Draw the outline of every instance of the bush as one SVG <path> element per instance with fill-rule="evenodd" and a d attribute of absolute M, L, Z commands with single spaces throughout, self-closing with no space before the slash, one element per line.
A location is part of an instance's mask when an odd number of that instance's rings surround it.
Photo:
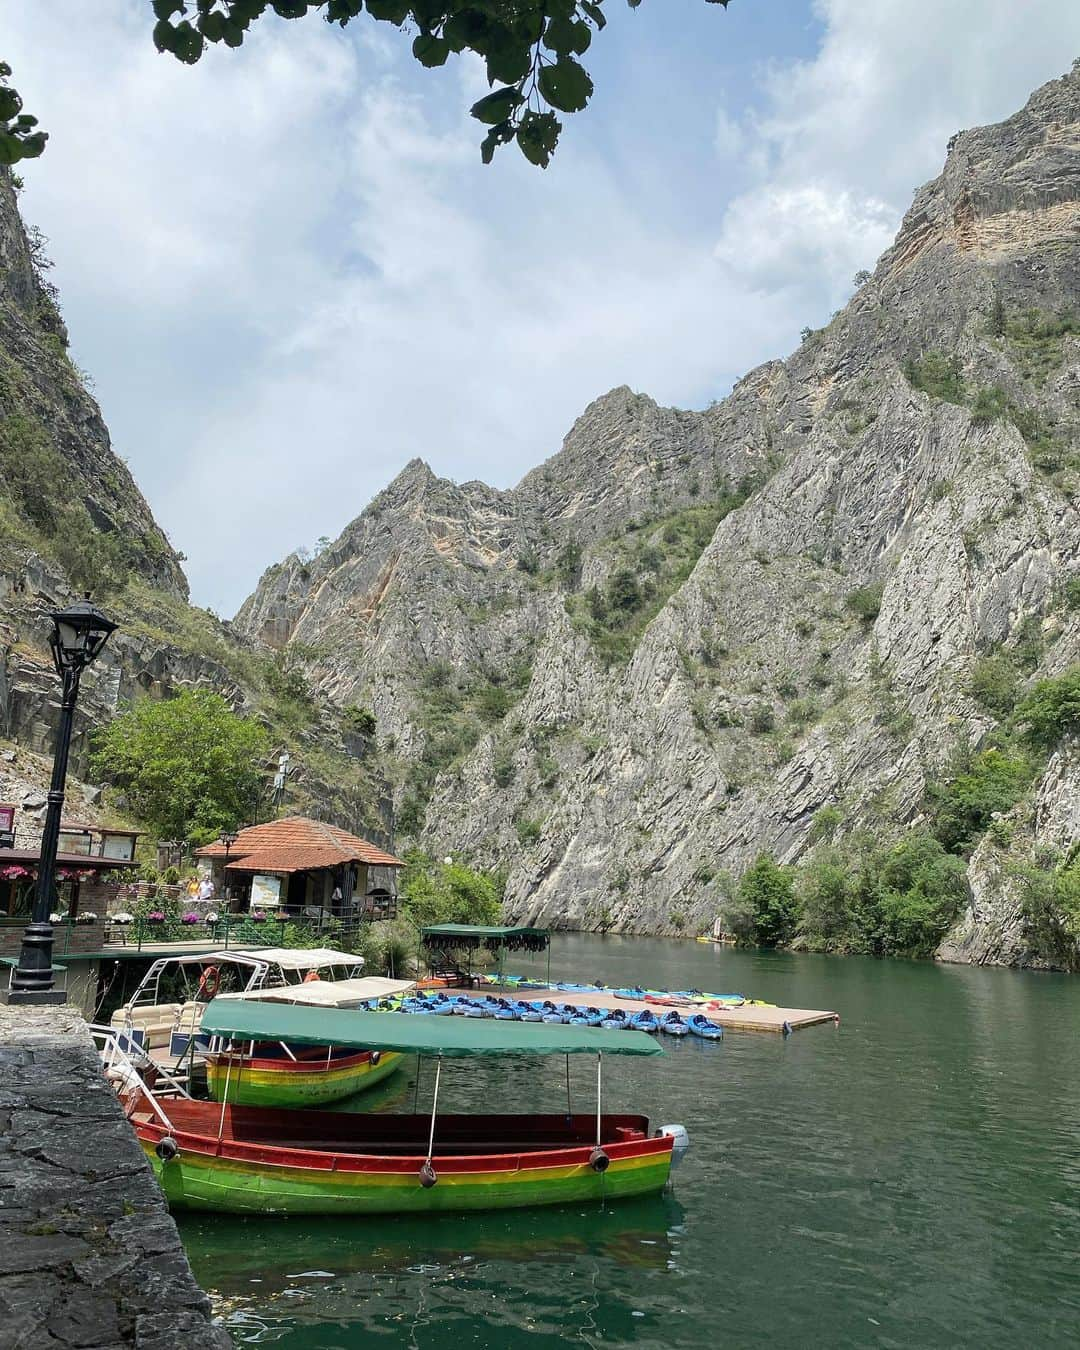
<path fill-rule="evenodd" d="M 752 708 L 749 718 L 749 726 L 753 732 L 761 734 L 772 730 L 775 725 L 775 715 L 772 707 L 763 703 L 759 703 Z"/>
<path fill-rule="evenodd" d="M 728 923 L 740 941 L 752 943 L 761 946 L 774 946 L 789 942 L 795 933 L 800 913 L 800 906 L 794 890 L 793 869 L 777 865 L 770 856 L 762 854 L 740 880 L 728 917 Z"/>
<path fill-rule="evenodd" d="M 500 874 L 473 868 L 459 861 L 439 862 L 419 850 L 410 850 L 405 855 L 406 866 L 401 876 L 400 891 L 404 915 L 418 927 L 449 923 L 493 925 L 499 922 L 504 881 Z"/>
<path fill-rule="evenodd" d="M 520 843 L 527 846 L 540 838 L 542 831 L 542 821 L 534 818 L 519 817 L 515 822 L 515 829 Z"/>
<path fill-rule="evenodd" d="M 995 813 L 1008 811 L 1020 798 L 1032 779 L 1033 767 L 1027 757 L 998 749 L 989 749 L 970 757 L 963 757 L 943 782 L 929 783 L 927 791 L 927 801 L 933 824 L 933 834 L 945 849 L 954 852 L 969 851 L 986 828 Z"/>
<path fill-rule="evenodd" d="M 501 789 L 509 787 L 516 775 L 514 760 L 508 749 L 502 749 L 496 754 L 493 765 L 493 778 L 495 785 Z"/>
<path fill-rule="evenodd" d="M 846 849 L 833 847 L 820 852 L 798 869 L 796 887 L 802 913 L 799 931 L 808 946 L 818 949 L 884 956 L 930 956 L 964 905 L 967 895 L 965 862 L 946 852 L 941 843 L 923 830 L 913 830 L 894 846 L 883 846 L 869 836 L 856 837 Z"/>
<path fill-rule="evenodd" d="M 964 403 L 965 392 L 959 359 L 955 356 L 947 356 L 941 352 L 931 351 L 905 364 L 904 372 L 910 384 L 916 389 L 943 400 L 958 404 Z"/>
<path fill-rule="evenodd" d="M 363 736 L 371 736 L 375 734 L 377 727 L 375 715 L 371 710 L 357 705 L 352 705 L 342 710 L 342 720 L 346 728 L 355 734 Z"/>
<path fill-rule="evenodd" d="M 968 691 L 974 699 L 999 717 L 1005 717 L 1011 712 L 1016 702 L 1019 686 L 1019 675 L 1012 659 L 1007 654 L 999 652 L 980 657 L 974 664 L 968 682 Z"/>
<path fill-rule="evenodd" d="M 607 591 L 608 605 L 615 610 L 630 611 L 635 609 L 640 605 L 642 597 L 641 591 L 635 572 L 625 568 L 615 572 L 609 580 Z"/>
<path fill-rule="evenodd" d="M 1064 735 L 1080 731 L 1080 666 L 1075 666 L 1060 677 L 1039 681 L 1020 702 L 1016 710 L 1016 718 L 1023 727 L 1026 739 L 1032 744 L 1048 750 Z"/>
<path fill-rule="evenodd" d="M 1022 910 L 1027 938 L 1035 954 L 1045 960 L 1074 972 L 1080 969 L 1080 862 L 1054 870 L 1032 867 L 1020 867 L 1015 872 L 1022 898 Z"/>
<path fill-rule="evenodd" d="M 864 623 L 871 623 L 877 618 L 880 611 L 884 586 L 884 582 L 876 582 L 853 590 L 845 597 L 845 605 L 852 614 Z"/>
<path fill-rule="evenodd" d="M 1011 404 L 1006 391 L 999 386 L 978 389 L 971 405 L 972 421 L 979 426 L 1010 416 Z"/>

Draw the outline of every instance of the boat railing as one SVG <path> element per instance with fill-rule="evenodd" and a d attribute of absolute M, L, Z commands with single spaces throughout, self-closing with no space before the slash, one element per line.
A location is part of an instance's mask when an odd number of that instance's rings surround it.
<path fill-rule="evenodd" d="M 90 1023 L 88 1028 L 98 1050 L 105 1076 L 122 1093 L 138 1087 L 169 1129 L 173 1128 L 165 1113 L 156 1104 L 157 1098 L 166 1095 L 191 1099 L 191 1095 L 182 1081 L 167 1069 L 154 1061 L 145 1050 L 126 1033 L 112 1027 Z M 148 1083 L 144 1074 L 151 1069 L 155 1071 L 153 1087 Z"/>

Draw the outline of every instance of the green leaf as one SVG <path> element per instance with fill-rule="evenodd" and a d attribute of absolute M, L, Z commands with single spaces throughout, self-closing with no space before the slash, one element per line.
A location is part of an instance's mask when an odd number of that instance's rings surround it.
<path fill-rule="evenodd" d="M 515 84 L 522 80 L 530 71 L 532 63 L 531 45 L 519 41 L 511 30 L 500 25 L 501 32 L 496 35 L 496 40 L 488 44 L 486 53 L 488 78 L 490 83 Z"/>
<path fill-rule="evenodd" d="M 19 113 L 22 106 L 22 100 L 14 89 L 3 87 L 0 91 L 0 120 L 7 121 L 14 117 Z"/>
<path fill-rule="evenodd" d="M 538 76 L 537 85 L 542 96 L 553 107 L 565 112 L 576 112 L 584 108 L 593 92 L 593 84 L 588 74 L 582 66 L 571 58 L 566 57 L 551 65 L 543 67 Z"/>
<path fill-rule="evenodd" d="M 497 90 L 478 101 L 471 108 L 471 115 L 486 124 L 493 125 L 503 121 L 510 116 L 524 99 L 518 88 L 508 87 Z"/>
<path fill-rule="evenodd" d="M 445 39 L 431 34 L 419 34 L 414 41 L 412 49 L 414 57 L 425 67 L 430 68 L 441 66 L 445 63 L 451 50 L 450 45 Z"/>
<path fill-rule="evenodd" d="M 583 54 L 590 46 L 592 31 L 584 21 L 558 18 L 550 20 L 546 27 L 543 38 L 544 46 L 563 57 L 574 53 Z"/>
<path fill-rule="evenodd" d="M 225 37 L 227 20 L 225 15 L 220 11 L 213 11 L 200 17 L 198 21 L 198 29 L 206 40 L 217 43 Z"/>
<path fill-rule="evenodd" d="M 168 20 L 174 13 L 184 13 L 184 5 L 182 0 L 153 0 L 152 7 L 155 17 L 159 20 Z"/>
<path fill-rule="evenodd" d="M 367 0 L 367 8 L 372 17 L 399 25 L 403 23 L 409 12 L 408 0 Z"/>
<path fill-rule="evenodd" d="M 539 114 L 527 109 L 517 130 L 516 137 L 519 148 L 530 163 L 546 168 L 557 143 L 561 125 L 552 113 Z"/>
<path fill-rule="evenodd" d="M 328 23 L 337 23 L 344 28 L 351 18 L 356 18 L 362 11 L 362 0 L 329 0 L 327 7 L 326 19 Z"/>
<path fill-rule="evenodd" d="M 581 8 L 592 20 L 599 31 L 606 26 L 606 18 L 598 3 L 593 3 L 592 0 L 581 0 Z"/>

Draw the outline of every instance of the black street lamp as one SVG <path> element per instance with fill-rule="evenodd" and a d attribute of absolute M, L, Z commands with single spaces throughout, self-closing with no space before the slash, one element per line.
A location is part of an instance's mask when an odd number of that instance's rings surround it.
<path fill-rule="evenodd" d="M 25 928 L 18 967 L 13 975 L 7 1001 L 11 1004 L 63 1004 L 66 1000 L 66 992 L 53 990 L 54 974 L 52 965 L 53 929 L 49 917 L 56 902 L 56 861 L 74 712 L 82 672 L 96 659 L 117 625 L 94 607 L 88 593 L 84 599 L 50 615 L 54 626 L 50 645 L 56 669 L 62 680 L 61 718 L 56 745 L 30 925 Z"/>
<path fill-rule="evenodd" d="M 225 853 L 223 868 L 223 875 L 224 897 L 227 903 L 231 900 L 231 888 L 229 884 L 228 867 L 231 848 L 238 838 L 237 833 L 225 831 L 221 835 L 219 841 L 224 847 Z"/>

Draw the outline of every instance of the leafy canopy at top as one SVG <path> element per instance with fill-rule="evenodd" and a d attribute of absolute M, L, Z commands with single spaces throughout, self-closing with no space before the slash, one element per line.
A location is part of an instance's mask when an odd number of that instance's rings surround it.
<path fill-rule="evenodd" d="M 144 698 L 94 734 L 93 770 L 126 794 L 131 809 L 159 838 L 184 839 L 201 844 L 250 818 L 268 749 L 267 732 L 258 723 L 234 714 L 223 697 L 206 690 L 187 690 L 163 702 Z"/>
<path fill-rule="evenodd" d="M 150 0 L 156 23 L 152 32 L 156 47 L 187 64 L 196 64 L 210 43 L 240 48 L 252 25 L 269 11 L 283 19 L 299 19 L 318 12 L 326 22 L 344 27 L 365 12 L 372 19 L 389 23 L 412 36 L 412 54 L 425 67 L 443 66 L 451 54 L 470 50 L 484 59 L 491 92 L 472 106 L 472 115 L 489 128 L 481 144 L 482 159 L 489 164 L 497 147 L 514 141 L 530 163 L 546 168 L 563 127 L 557 114 L 582 111 L 593 93 L 593 82 L 579 58 L 589 50 L 594 34 L 605 26 L 604 0 Z M 21 101 L 14 90 L 0 86 L 0 161 L 8 163 L 42 154 L 47 136 L 34 130 L 36 120 L 21 113 Z M 637 8 L 642 0 L 626 0 L 630 8 Z M 705 0 L 726 7 L 730 0 Z M 0 67 L 0 75 L 10 75 L 8 67 Z"/>

